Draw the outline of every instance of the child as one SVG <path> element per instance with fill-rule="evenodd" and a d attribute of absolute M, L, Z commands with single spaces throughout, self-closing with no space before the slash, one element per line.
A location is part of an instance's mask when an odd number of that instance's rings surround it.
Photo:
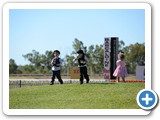
<path fill-rule="evenodd" d="M 87 59 L 87 58 L 84 53 L 83 50 L 79 50 L 78 52 L 77 50 L 78 55 L 77 58 L 74 59 L 73 62 L 77 60 L 78 60 L 78 64 L 80 65 L 78 65 L 80 72 L 80 84 L 83 84 L 83 75 L 86 80 L 86 83 L 89 83 L 89 77 L 87 73 L 87 65 L 86 64 L 88 60 Z"/>
<path fill-rule="evenodd" d="M 118 79 L 117 83 L 118 82 L 120 81 L 120 77 L 122 77 L 123 82 L 125 82 L 125 78 L 128 74 L 127 75 L 127 70 L 125 65 L 126 65 L 124 60 L 124 56 L 125 57 L 123 53 L 119 53 L 118 55 L 118 59 L 116 63 L 117 65 L 117 67 L 113 74 L 113 76 L 117 77 Z"/>
<path fill-rule="evenodd" d="M 50 84 L 51 85 L 53 85 L 55 80 L 55 76 L 56 76 L 60 83 L 61 84 L 63 84 L 63 80 L 61 78 L 60 71 L 60 67 L 62 63 L 61 59 L 59 58 L 60 52 L 61 51 L 55 50 L 53 53 L 53 57 L 54 57 L 51 61 L 51 65 L 53 65 L 52 70 L 52 74 L 53 72 L 52 76 L 52 80 Z"/>

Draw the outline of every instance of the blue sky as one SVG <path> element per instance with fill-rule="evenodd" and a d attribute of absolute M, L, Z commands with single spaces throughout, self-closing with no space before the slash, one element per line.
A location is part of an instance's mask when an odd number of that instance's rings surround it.
<path fill-rule="evenodd" d="M 38 51 L 44 54 L 46 50 L 52 50 L 59 49 L 61 52 L 61 58 L 63 58 L 66 54 L 70 54 L 73 49 L 72 47 L 72 43 L 74 40 L 76 38 L 82 41 L 86 47 L 92 44 L 96 45 L 97 44 L 103 44 L 105 37 L 119 37 L 119 39 L 124 41 L 126 45 L 133 44 L 137 42 L 141 43 L 145 43 L 145 11 L 142 9 L 104 9 L 98 10 L 94 9 L 86 10 L 64 10 L 60 9 L 55 10 L 33 9 L 35 10 L 29 9 L 11 9 L 9 13 L 9 31 L 10 43 L 9 48 L 10 48 L 9 52 L 10 58 L 14 59 L 18 65 L 23 65 L 28 63 L 21 55 L 26 54 L 34 50 Z"/>

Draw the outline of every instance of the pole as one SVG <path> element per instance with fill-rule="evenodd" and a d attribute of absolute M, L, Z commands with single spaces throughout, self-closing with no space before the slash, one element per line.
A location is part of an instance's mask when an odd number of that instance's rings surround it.
<path fill-rule="evenodd" d="M 21 79 L 20 81 L 20 89 L 21 87 Z"/>

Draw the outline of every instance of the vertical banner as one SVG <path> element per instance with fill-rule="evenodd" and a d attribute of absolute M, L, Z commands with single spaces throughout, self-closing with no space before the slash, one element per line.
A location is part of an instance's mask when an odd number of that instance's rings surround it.
<path fill-rule="evenodd" d="M 104 43 L 104 78 L 106 81 L 107 83 L 109 81 L 110 75 L 110 38 L 105 38 Z"/>
<path fill-rule="evenodd" d="M 110 55 L 110 79 L 115 79 L 117 78 L 113 76 L 113 74 L 116 68 L 116 62 L 118 58 L 118 50 L 119 38 L 117 37 L 111 37 L 110 44 L 111 48 Z"/>

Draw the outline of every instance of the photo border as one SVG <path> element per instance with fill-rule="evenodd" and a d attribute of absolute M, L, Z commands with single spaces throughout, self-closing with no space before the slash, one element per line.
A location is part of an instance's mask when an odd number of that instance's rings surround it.
<path fill-rule="evenodd" d="M 3 112 L 7 115 L 147 115 L 152 111 L 147 111 L 140 109 L 9 109 L 9 10 L 12 9 L 144 9 L 145 11 L 145 69 L 145 89 L 151 89 L 151 6 L 147 3 L 6 3 L 3 7 Z"/>

